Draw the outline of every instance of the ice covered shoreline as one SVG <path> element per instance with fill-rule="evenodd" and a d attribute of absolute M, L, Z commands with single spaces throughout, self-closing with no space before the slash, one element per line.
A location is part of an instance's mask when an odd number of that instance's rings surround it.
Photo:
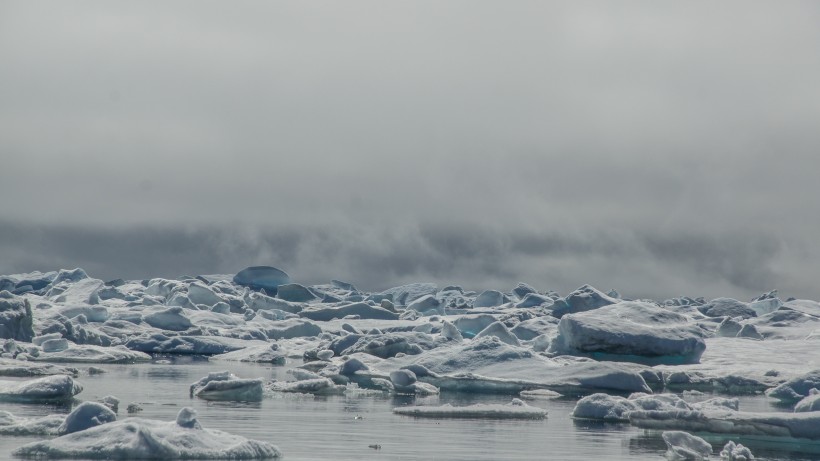
<path fill-rule="evenodd" d="M 747 303 L 722 297 L 712 301 L 683 297 L 660 301 L 623 299 L 616 291 L 605 293 L 586 285 L 565 296 L 521 284 L 508 291 L 469 292 L 454 286 L 441 288 L 431 283 L 410 284 L 375 293 L 361 292 L 354 285 L 336 280 L 324 285 L 304 286 L 293 282 L 284 271 L 260 265 L 229 275 L 104 282 L 90 277 L 80 269 L 0 276 L 0 376 L 76 376 L 78 363 L 133 363 L 150 360 L 150 353 L 209 356 L 217 373 L 220 361 L 245 361 L 298 367 L 288 380 L 267 382 L 252 376 L 215 375 L 191 386 L 191 395 L 202 399 L 256 401 L 276 393 L 342 394 L 348 392 L 375 392 L 422 397 L 444 391 L 511 395 L 555 392 L 574 398 L 601 392 L 614 396 L 707 390 L 729 395 L 760 393 L 819 369 L 820 303 L 807 300 L 781 301 L 773 291 Z M 811 396 L 811 387 L 791 386 L 793 404 Z M 813 401 L 802 405 L 811 412 L 816 408 Z M 680 428 L 670 423 L 652 428 Z M 420 409 L 435 415 L 435 408 Z"/>

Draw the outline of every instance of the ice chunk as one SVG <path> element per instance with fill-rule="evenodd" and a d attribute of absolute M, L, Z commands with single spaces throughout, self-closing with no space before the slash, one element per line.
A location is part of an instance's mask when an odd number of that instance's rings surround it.
<path fill-rule="evenodd" d="M 143 316 L 143 320 L 148 324 L 156 328 L 172 331 L 183 331 L 192 327 L 193 325 L 190 319 L 183 314 L 184 308 L 177 306 L 173 306 L 165 309 L 153 310 Z"/>
<path fill-rule="evenodd" d="M 564 316 L 559 323 L 558 334 L 550 349 L 555 352 L 577 354 L 589 354 L 598 359 L 613 359 L 653 364 L 662 363 L 674 364 L 698 362 L 706 347 L 701 329 L 690 323 L 687 317 L 647 303 L 625 301 L 586 312 Z"/>
<path fill-rule="evenodd" d="M 67 348 L 55 351 L 45 351 L 32 360 L 41 361 L 71 363 L 126 363 L 147 362 L 152 359 L 147 353 L 131 350 L 121 345 L 109 347 L 90 345 L 78 345 L 69 343 Z"/>
<path fill-rule="evenodd" d="M 138 418 L 128 418 L 48 440 L 28 444 L 13 452 L 17 456 L 48 458 L 140 459 L 263 459 L 281 457 L 281 452 L 272 444 L 248 439 L 221 431 L 202 428 L 196 420 L 194 409 L 182 408 L 176 421 L 167 422 Z"/>
<path fill-rule="evenodd" d="M 393 412 L 400 415 L 433 418 L 459 418 L 482 419 L 543 419 L 547 417 L 547 410 L 528 405 L 519 399 L 513 399 L 511 403 L 506 405 L 498 404 L 480 404 L 458 407 L 447 404 L 440 406 L 411 406 L 394 408 Z"/>
<path fill-rule="evenodd" d="M 254 266 L 244 269 L 235 275 L 233 279 L 234 283 L 256 289 L 263 289 L 270 294 L 275 294 L 279 286 L 290 283 L 290 276 L 282 270 L 269 266 Z"/>
<path fill-rule="evenodd" d="M 310 308 L 298 312 L 300 316 L 316 321 L 329 321 L 335 319 L 342 319 L 348 316 L 355 315 L 362 319 L 371 319 L 394 320 L 398 320 L 398 314 L 379 307 L 373 306 L 364 302 L 357 302 L 335 307 Z"/>
<path fill-rule="evenodd" d="M 188 286 L 188 299 L 193 303 L 211 307 L 225 300 L 218 295 L 209 287 L 199 282 L 195 282 Z"/>
<path fill-rule="evenodd" d="M 812 389 L 820 389 L 820 370 L 815 370 L 803 375 L 793 378 L 766 392 L 767 396 L 789 403 L 797 402 L 810 395 Z"/>
<path fill-rule="evenodd" d="M 433 283 L 414 283 L 396 287 L 383 291 L 381 295 L 390 299 L 397 305 L 408 305 L 413 302 L 413 301 L 426 295 L 434 295 L 438 290 L 437 285 Z"/>
<path fill-rule="evenodd" d="M 98 294 L 99 290 L 104 287 L 104 282 L 98 279 L 86 278 L 79 281 L 71 283 L 66 289 L 51 297 L 54 301 L 59 303 L 80 304 L 98 304 L 100 301 Z M 53 288 L 49 292 L 54 291 L 57 285 L 53 284 Z"/>
<path fill-rule="evenodd" d="M 33 403 L 50 402 L 62 402 L 71 400 L 74 396 L 82 391 L 82 386 L 73 380 L 70 376 L 62 375 L 54 375 L 26 381 L 0 381 L 0 401 L 11 402 Z"/>
<path fill-rule="evenodd" d="M 487 314 L 480 314 L 478 315 L 471 315 L 461 316 L 453 322 L 464 337 L 468 338 L 472 338 L 488 326 L 497 321 L 495 316 Z"/>
<path fill-rule="evenodd" d="M 456 326 L 450 322 L 445 319 L 442 324 L 441 335 L 444 338 L 450 341 L 461 342 L 463 338 L 460 332 Z"/>
<path fill-rule="evenodd" d="M 17 377 L 32 377 L 37 376 L 60 375 L 77 376 L 79 371 L 75 368 L 70 368 L 59 366 L 53 364 L 39 363 L 10 359 L 4 358 L 0 358 L 0 376 Z"/>
<path fill-rule="evenodd" d="M 744 319 L 756 317 L 757 313 L 754 309 L 750 308 L 747 304 L 731 298 L 717 298 L 697 308 L 703 314 L 710 317 L 741 317 Z"/>
<path fill-rule="evenodd" d="M 292 302 L 310 302 L 318 299 L 316 295 L 307 288 L 302 285 L 294 283 L 280 285 L 277 290 L 277 298 Z"/>
<path fill-rule="evenodd" d="M 0 435 L 28 436 L 29 435 L 58 435 L 58 429 L 63 423 L 66 418 L 62 415 L 50 415 L 40 418 L 25 418 L 17 417 L 9 412 L 0 410 Z"/>
<path fill-rule="evenodd" d="M 478 295 L 473 302 L 473 307 L 478 308 L 499 306 L 509 302 L 509 299 L 501 292 L 494 290 L 486 290 Z"/>
<path fill-rule="evenodd" d="M 408 305 L 406 309 L 418 312 L 423 315 L 425 314 L 430 315 L 439 314 L 443 313 L 440 301 L 433 295 L 426 295 L 415 300 Z"/>
<path fill-rule="evenodd" d="M 712 446 L 707 442 L 701 438 L 682 431 L 664 431 L 662 437 L 667 446 L 668 451 L 666 455 L 668 459 L 676 461 L 701 461 L 709 458 L 712 452 Z"/>
<path fill-rule="evenodd" d="M 760 413 L 736 411 L 727 408 L 719 409 L 702 408 L 689 411 L 682 410 L 672 411 L 647 411 L 641 410 L 629 412 L 628 416 L 631 424 L 644 429 L 667 430 L 687 430 L 685 431 L 738 435 L 750 435 L 774 437 L 783 440 L 803 439 L 820 440 L 820 412 L 787 413 L 783 412 L 770 412 Z"/>
<path fill-rule="evenodd" d="M 809 391 L 809 395 L 798 402 L 795 407 L 795 412 L 805 412 L 820 411 L 820 390 L 814 388 Z"/>
<path fill-rule="evenodd" d="M 298 393 L 324 395 L 339 394 L 344 393 L 346 387 L 342 385 L 337 385 L 327 378 L 322 377 L 318 378 L 296 381 L 276 381 L 269 383 L 268 388 L 274 392 Z"/>
<path fill-rule="evenodd" d="M 729 441 L 724 447 L 720 454 L 722 460 L 731 461 L 747 461 L 754 460 L 754 457 L 749 448 L 746 447 L 741 444 L 736 444 L 732 441 Z"/>
<path fill-rule="evenodd" d="M 303 309 L 303 305 L 299 303 L 293 303 L 288 301 L 267 296 L 261 293 L 256 293 L 254 292 L 247 294 L 244 299 L 250 309 L 255 310 L 277 310 L 295 314 L 299 312 Z"/>
<path fill-rule="evenodd" d="M 261 341 L 253 341 L 217 336 L 175 336 L 171 337 L 160 334 L 145 334 L 129 338 L 125 345 L 128 349 L 150 353 L 165 353 L 210 355 L 221 354 L 253 346 L 268 344 Z"/>
<path fill-rule="evenodd" d="M 33 323 L 33 316 L 30 303 L 27 299 L 15 296 L 7 291 L 0 291 L 0 338 L 11 339 L 22 341 L 31 341 L 34 336 Z"/>
<path fill-rule="evenodd" d="M 536 293 L 529 293 L 522 298 L 521 301 L 515 304 L 515 307 L 520 308 L 527 308 L 539 306 L 543 306 L 548 307 L 553 305 L 554 303 L 553 299 L 547 296 Z"/>
<path fill-rule="evenodd" d="M 190 386 L 190 395 L 198 397 L 207 400 L 253 401 L 261 401 L 263 393 L 263 379 L 242 379 L 227 371 L 221 372 L 213 372 L 204 377 Z"/>
<path fill-rule="evenodd" d="M 68 434 L 85 430 L 92 427 L 112 422 L 117 420 L 116 414 L 104 404 L 93 402 L 83 402 L 74 409 L 65 419 L 58 429 L 58 434 Z"/>
<path fill-rule="evenodd" d="M 492 336 L 496 337 L 505 343 L 516 346 L 520 346 L 520 343 L 517 337 L 510 332 L 503 323 L 496 321 L 479 332 L 475 337 L 475 339 L 487 336 Z"/>
<path fill-rule="evenodd" d="M 630 412 L 640 410 L 663 411 L 672 412 L 683 410 L 691 411 L 694 407 L 674 394 L 663 394 L 653 395 L 641 393 L 632 394 L 627 398 L 599 393 L 581 398 L 577 403 L 571 415 L 576 418 L 610 421 L 628 421 Z M 715 406 L 711 403 L 700 403 L 702 405 L 711 407 Z"/>
<path fill-rule="evenodd" d="M 556 300 L 552 307 L 553 309 L 552 315 L 560 319 L 564 314 L 583 312 L 588 311 L 619 302 L 620 300 L 609 296 L 589 285 L 584 285 L 571 293 L 565 298 Z"/>
<path fill-rule="evenodd" d="M 527 295 L 532 294 L 536 294 L 537 290 L 531 286 L 523 282 L 519 282 L 516 287 L 511 291 L 518 299 L 524 299 Z"/>

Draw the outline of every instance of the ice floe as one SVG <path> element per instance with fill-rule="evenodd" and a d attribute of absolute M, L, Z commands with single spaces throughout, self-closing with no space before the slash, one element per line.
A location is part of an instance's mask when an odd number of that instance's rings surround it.
<path fill-rule="evenodd" d="M 520 399 L 513 399 L 510 404 L 477 404 L 466 406 L 454 406 L 447 404 L 440 406 L 411 406 L 394 408 L 393 412 L 399 415 L 430 418 L 460 418 L 483 419 L 543 419 L 547 417 L 547 411 L 541 408 L 528 405 Z"/>
<path fill-rule="evenodd" d="M 176 421 L 167 422 L 133 417 L 101 425 L 48 440 L 30 443 L 16 450 L 14 454 L 18 456 L 52 459 L 57 458 L 111 459 L 267 459 L 280 457 L 281 453 L 277 447 L 267 442 L 251 440 L 218 430 L 202 428 L 197 420 L 195 411 L 184 407 L 179 413 Z"/>

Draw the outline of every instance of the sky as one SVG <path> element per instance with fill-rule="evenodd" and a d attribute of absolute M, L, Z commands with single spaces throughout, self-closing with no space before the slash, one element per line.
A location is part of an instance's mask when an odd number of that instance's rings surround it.
<path fill-rule="evenodd" d="M 0 1 L 0 274 L 82 267 L 93 277 L 135 279 L 236 272 L 249 265 L 274 265 L 306 285 L 341 278 L 369 291 L 417 281 L 507 290 L 522 282 L 564 294 L 586 283 L 630 297 L 727 296 L 745 300 L 775 288 L 785 297 L 820 299 L 820 187 L 820 4 L 813 1 L 482 1 L 152 1 Z"/>

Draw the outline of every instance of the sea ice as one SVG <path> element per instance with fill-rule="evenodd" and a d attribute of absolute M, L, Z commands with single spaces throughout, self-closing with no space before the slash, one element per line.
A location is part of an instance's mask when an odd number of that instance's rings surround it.
<path fill-rule="evenodd" d="M 202 428 L 195 418 L 195 411 L 189 408 L 182 408 L 176 421 L 168 422 L 139 418 L 130 418 L 105 424 L 45 441 L 36 442 L 25 445 L 13 453 L 18 456 L 44 458 L 126 459 L 264 459 L 281 457 L 281 452 L 273 444 L 248 439 L 217 430 Z"/>
<path fill-rule="evenodd" d="M 206 400 L 239 401 L 261 401 L 263 394 L 263 379 L 242 379 L 227 371 L 221 372 L 211 372 L 207 376 L 190 385 L 190 395 L 198 397 Z"/>
<path fill-rule="evenodd" d="M 33 323 L 33 316 L 31 306 L 28 300 L 14 295 L 7 291 L 0 291 L 0 338 L 11 339 L 22 341 L 31 341 L 34 336 Z"/>
<path fill-rule="evenodd" d="M 0 401 L 29 403 L 60 402 L 70 401 L 74 396 L 82 391 L 82 386 L 67 375 L 54 375 L 25 381 L 0 381 Z"/>
<path fill-rule="evenodd" d="M 482 419 L 543 419 L 547 417 L 547 410 L 528 405 L 519 399 L 513 399 L 510 404 L 479 404 L 458 407 L 447 404 L 440 406 L 411 406 L 394 408 L 393 413 L 406 416 L 436 418 L 459 418 Z"/>
<path fill-rule="evenodd" d="M 691 322 L 687 317 L 648 303 L 626 301 L 585 312 L 563 316 L 558 326 L 558 334 L 550 350 L 554 352 L 577 354 L 588 354 L 595 358 L 655 363 L 665 363 L 676 364 L 697 362 L 706 348 L 703 338 L 705 332 Z"/>
<path fill-rule="evenodd" d="M 679 431 L 666 431 L 662 433 L 662 437 L 667 446 L 667 458 L 674 461 L 701 461 L 709 458 L 712 452 L 712 446 L 707 442 L 701 438 L 685 432 Z"/>
<path fill-rule="evenodd" d="M 242 270 L 233 277 L 234 283 L 256 289 L 263 289 L 270 295 L 276 294 L 278 286 L 290 283 L 290 276 L 282 270 L 269 266 L 254 266 Z"/>

